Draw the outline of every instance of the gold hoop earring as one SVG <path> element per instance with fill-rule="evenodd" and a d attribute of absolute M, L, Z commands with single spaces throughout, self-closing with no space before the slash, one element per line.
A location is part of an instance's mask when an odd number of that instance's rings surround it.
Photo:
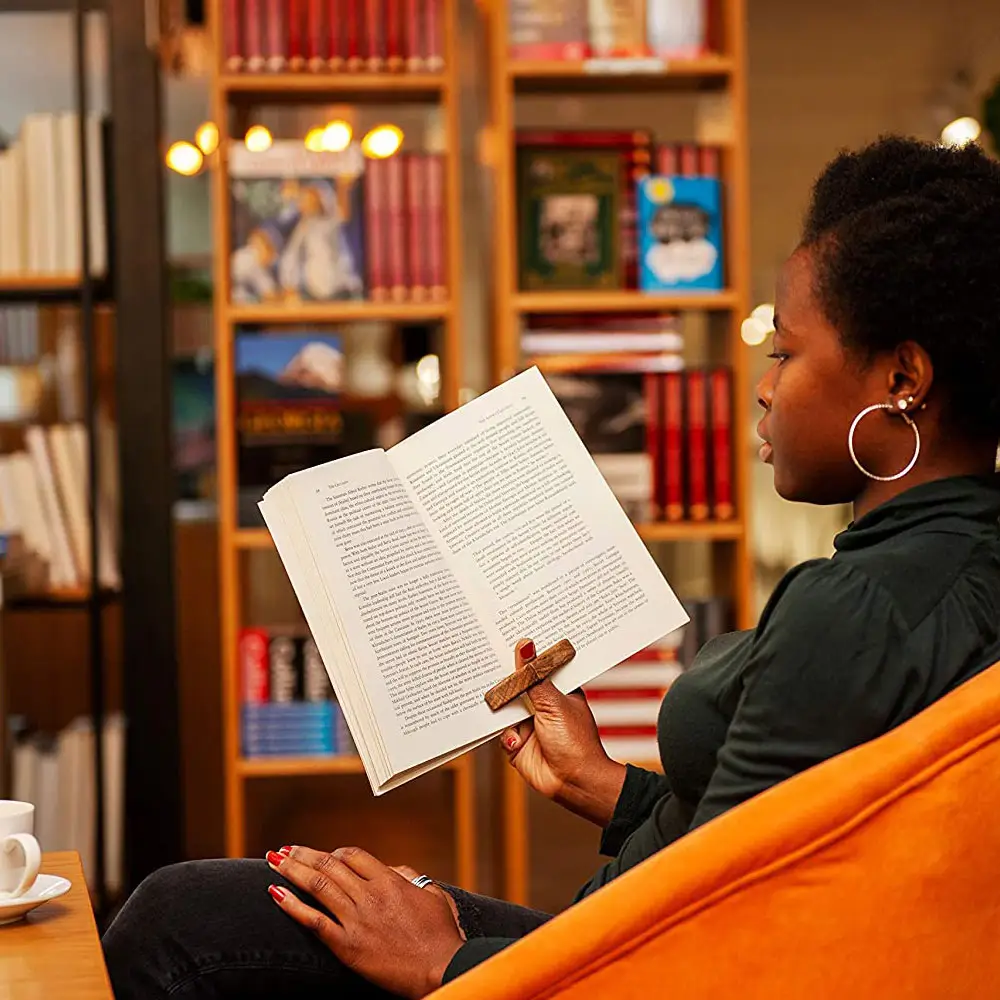
<path fill-rule="evenodd" d="M 851 425 L 848 436 L 848 447 L 851 459 L 857 468 L 867 477 L 873 480 L 884 482 L 894 481 L 903 477 L 911 471 L 917 462 L 920 452 L 920 434 L 916 424 L 905 412 L 905 401 L 901 400 L 898 409 L 887 403 L 877 403 L 863 409 L 854 419 Z M 890 476 L 879 476 L 868 471 L 857 458 L 854 447 L 854 435 L 857 427 L 863 418 L 876 410 L 887 410 L 891 412 L 898 412 L 904 421 L 913 431 L 915 438 L 915 447 L 914 452 L 908 464 L 899 472 Z"/>

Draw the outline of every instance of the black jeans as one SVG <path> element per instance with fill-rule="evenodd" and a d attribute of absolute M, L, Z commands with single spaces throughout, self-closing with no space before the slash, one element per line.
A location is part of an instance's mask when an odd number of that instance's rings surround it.
<path fill-rule="evenodd" d="M 344 967 L 332 953 L 309 932 L 286 916 L 270 899 L 266 886 L 283 880 L 261 860 L 212 860 L 185 863 L 164 868 L 147 878 L 131 896 L 103 937 L 105 956 L 116 1000 L 152 1000 L 162 998 L 264 1000 L 342 1000 L 349 997 L 382 1000 L 391 996 Z M 549 919 L 547 914 L 448 887 L 455 900 L 466 937 L 522 937 Z"/>

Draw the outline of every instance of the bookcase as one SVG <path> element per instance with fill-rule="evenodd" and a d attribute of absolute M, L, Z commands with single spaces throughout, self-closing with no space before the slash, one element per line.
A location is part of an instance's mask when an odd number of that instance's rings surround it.
<path fill-rule="evenodd" d="M 748 369 L 740 337 L 740 323 L 749 311 L 748 230 L 746 16 L 744 0 L 709 0 L 707 11 L 709 27 L 707 54 L 681 58 L 511 59 L 509 17 L 514 6 L 502 0 L 491 0 L 486 9 L 490 57 L 490 124 L 486 155 L 495 177 L 494 337 L 493 354 L 495 381 L 503 380 L 528 363 L 521 350 L 521 326 L 527 316 L 677 313 L 684 329 L 695 324 L 708 362 L 727 366 L 731 374 L 731 471 L 735 513 L 727 519 L 645 520 L 635 526 L 656 553 L 682 543 L 707 546 L 713 592 L 728 598 L 735 626 L 748 627 L 752 616 L 746 502 L 748 453 L 741 443 L 749 402 Z M 586 130 L 595 127 L 589 102 L 603 102 L 605 128 L 632 129 L 649 124 L 632 120 L 624 107 L 640 94 L 648 111 L 654 98 L 669 124 L 687 134 L 656 134 L 667 142 L 694 140 L 717 148 L 722 195 L 724 282 L 721 291 L 652 292 L 629 288 L 521 291 L 519 276 L 519 204 L 516 132 L 522 128 Z M 532 873 L 576 887 L 578 874 L 565 860 L 575 841 L 587 840 L 587 861 L 597 869 L 597 831 L 581 832 L 582 823 L 531 793 L 514 770 L 503 764 L 503 835 L 504 897 L 518 903 L 552 908 L 556 903 L 535 891 Z M 672 101 L 682 104 L 685 113 L 671 117 Z M 658 762 L 636 760 L 637 764 L 658 769 Z"/>
<path fill-rule="evenodd" d="M 309 325 L 337 328 L 372 321 L 394 324 L 396 335 L 406 324 L 436 324 L 440 377 L 439 408 L 442 413 L 459 405 L 461 258 L 459 219 L 459 137 L 456 20 L 456 0 L 424 0 L 406 7 L 436 18 L 440 49 L 417 70 L 407 64 L 374 68 L 365 60 L 302 59 L 293 51 L 277 72 L 251 71 L 259 62 L 237 55 L 228 17 L 262 11 L 263 5 L 214 1 L 209 5 L 214 49 L 213 106 L 222 139 L 214 165 L 213 200 L 217 438 L 224 733 L 226 850 L 231 857 L 263 849 L 262 832 L 275 828 L 278 837 L 309 836 L 317 846 L 337 847 L 343 818 L 345 834 L 384 856 L 384 833 L 394 830 L 397 838 L 387 849 L 404 848 L 409 864 L 423 864 L 467 886 L 475 885 L 476 844 L 473 758 L 469 754 L 387 796 L 373 801 L 358 756 L 250 757 L 242 753 L 240 726 L 241 690 L 238 645 L 241 628 L 256 625 L 247 582 L 255 573 L 262 589 L 287 585 L 277 557 L 264 570 L 259 558 L 274 550 L 266 528 L 241 526 L 238 517 L 238 442 L 235 343 L 241 327 L 259 325 L 290 330 Z M 291 303 L 232 302 L 229 254 L 233 249 L 228 137 L 241 138 L 261 107 L 315 108 L 315 121 L 322 125 L 324 108 L 376 108 L 382 116 L 406 115 L 416 106 L 433 109 L 441 144 L 445 294 L 368 296 L 364 299 Z M 285 800 L 322 797 L 325 818 L 283 823 L 273 818 Z M 316 44 L 285 25 L 283 32 L 289 46 Z M 443 872 L 440 842 L 452 844 Z M 337 10 L 335 5 L 309 4 L 311 9 Z M 298 5 L 268 5 L 268 9 L 296 9 Z M 272 820 L 260 820 L 260 810 L 270 809 Z M 422 824 L 434 828 L 430 837 L 421 833 Z M 441 822 L 442 813 L 449 814 L 450 831 Z M 344 25 L 330 21 L 329 28 L 340 31 Z M 248 45 L 262 44 L 258 34 Z M 294 137 L 304 142 L 303 128 Z M 364 177 L 371 177 L 370 159 Z"/>

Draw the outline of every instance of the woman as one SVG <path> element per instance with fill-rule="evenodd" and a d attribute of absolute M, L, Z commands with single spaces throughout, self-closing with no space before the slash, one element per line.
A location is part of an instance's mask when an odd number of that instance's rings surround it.
<path fill-rule="evenodd" d="M 603 828 L 602 851 L 612 858 L 579 893 L 584 896 L 696 827 L 796 773 L 901 724 L 1000 656 L 1000 493 L 994 472 L 1000 426 L 1000 168 L 975 147 L 956 150 L 887 138 L 859 152 L 836 157 L 816 183 L 801 243 L 783 267 L 777 286 L 773 364 L 760 384 L 762 459 L 773 465 L 777 492 L 789 499 L 821 504 L 853 502 L 855 521 L 835 539 L 836 555 L 799 566 L 782 579 L 755 629 L 711 641 L 664 699 L 658 726 L 664 777 L 606 758 L 585 699 L 544 684 L 533 695 L 536 717 L 500 737 L 512 763 L 532 787 Z M 546 915 L 434 885 L 419 889 L 411 869 L 393 870 L 357 848 L 324 853 L 296 846 L 269 853 L 267 861 L 202 862 L 165 869 L 142 884 L 104 938 L 108 964 L 118 1000 L 157 997 L 420 997 L 544 922 Z M 530 642 L 521 642 L 516 656 L 531 656 Z"/>

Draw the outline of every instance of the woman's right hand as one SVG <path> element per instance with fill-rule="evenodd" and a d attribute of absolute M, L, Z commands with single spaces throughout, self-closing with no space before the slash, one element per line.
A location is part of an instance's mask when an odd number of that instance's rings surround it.
<path fill-rule="evenodd" d="M 625 777 L 625 767 L 608 758 L 601 742 L 596 722 L 583 694 L 562 694 L 550 680 L 544 680 L 531 688 L 526 696 L 534 712 L 534 717 L 506 730 L 501 734 L 501 743 L 511 764 L 532 788 L 561 805 L 604 828 L 611 820 Z M 524 638 L 515 646 L 515 665 L 518 670 L 535 656 L 534 642 Z"/>

